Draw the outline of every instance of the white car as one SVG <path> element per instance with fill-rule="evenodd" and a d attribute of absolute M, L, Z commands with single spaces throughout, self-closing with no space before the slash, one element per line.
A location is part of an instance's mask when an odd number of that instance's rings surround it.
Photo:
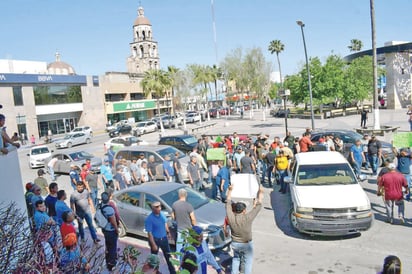
<path fill-rule="evenodd" d="M 83 144 L 87 144 L 91 143 L 91 135 L 88 134 L 84 132 L 79 132 L 75 133 L 70 133 L 68 134 L 63 138 L 58 139 L 54 140 L 54 141 L 56 148 L 70 148 L 75 145 Z"/>
<path fill-rule="evenodd" d="M 201 116 L 200 113 L 196 113 L 192 112 L 187 114 L 186 115 L 186 123 L 192 123 L 199 122 L 201 120 Z"/>
<path fill-rule="evenodd" d="M 285 178 L 285 182 L 290 184 L 290 190 L 292 205 L 290 212 L 290 218 L 292 226 L 300 232 L 312 235 L 339 236 L 343 235 L 356 234 L 370 228 L 372 224 L 373 216 L 370 202 L 365 192 L 360 184 L 351 167 L 344 156 L 338 152 L 326 151 L 316 151 L 296 154 L 296 161 L 291 176 Z"/>
<path fill-rule="evenodd" d="M 29 156 L 29 167 L 31 168 L 44 167 L 45 165 L 45 159 L 49 158 L 54 150 L 50 150 L 48 146 L 44 145 L 39 145 L 41 146 L 36 146 L 31 148 L 27 156 Z"/>
<path fill-rule="evenodd" d="M 80 127 L 76 127 L 70 132 L 72 133 L 83 132 L 91 136 L 93 136 L 93 131 L 91 127 L 89 126 L 78 126 Z"/>
<path fill-rule="evenodd" d="M 138 122 L 134 128 L 133 129 L 133 134 L 136 136 L 148 133 L 157 131 L 158 129 L 156 122 L 152 121 L 141 121 L 143 122 Z"/>
<path fill-rule="evenodd" d="M 106 150 L 108 150 L 111 146 L 115 152 L 122 148 L 126 146 L 127 146 L 148 145 L 149 143 L 141 139 L 134 136 L 121 136 L 110 139 L 109 141 L 108 141 L 104 143 L 105 149 Z"/>

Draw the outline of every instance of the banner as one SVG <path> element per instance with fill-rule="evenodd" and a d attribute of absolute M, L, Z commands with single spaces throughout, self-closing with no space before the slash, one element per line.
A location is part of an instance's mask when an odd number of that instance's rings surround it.
<path fill-rule="evenodd" d="M 399 149 L 402 148 L 412 147 L 412 132 L 402 132 L 398 133 L 394 133 L 393 138 L 393 146 Z"/>
<path fill-rule="evenodd" d="M 259 190 L 259 185 L 255 174 L 233 174 L 230 179 L 232 187 L 233 187 L 232 193 L 232 197 L 235 198 L 256 198 L 257 194 Z"/>

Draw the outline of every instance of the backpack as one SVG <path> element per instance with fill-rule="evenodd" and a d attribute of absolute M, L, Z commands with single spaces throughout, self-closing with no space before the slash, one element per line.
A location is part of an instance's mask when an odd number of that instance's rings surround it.
<path fill-rule="evenodd" d="M 97 226 L 98 227 L 104 229 L 109 223 L 109 221 L 103 213 L 103 209 L 111 205 L 102 205 L 101 203 L 97 206 L 96 211 L 96 212 L 94 216 L 94 220 Z"/>

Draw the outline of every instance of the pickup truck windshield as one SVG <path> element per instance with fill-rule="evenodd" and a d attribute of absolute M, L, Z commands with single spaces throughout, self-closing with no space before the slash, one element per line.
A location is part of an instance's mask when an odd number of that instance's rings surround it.
<path fill-rule="evenodd" d="M 328 164 L 327 166 L 319 165 L 303 165 L 299 166 L 296 175 L 297 175 L 296 184 L 299 185 L 339 185 L 356 184 L 357 181 L 352 170 L 348 164 L 343 163 L 341 164 Z"/>

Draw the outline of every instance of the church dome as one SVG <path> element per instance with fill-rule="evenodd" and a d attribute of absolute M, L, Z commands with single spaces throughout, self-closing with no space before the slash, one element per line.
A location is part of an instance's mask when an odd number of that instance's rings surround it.
<path fill-rule="evenodd" d="M 50 74 L 67 75 L 74 75 L 76 74 L 72 66 L 60 60 L 60 55 L 57 51 L 56 53 L 56 61 L 49 64 L 48 64 L 47 68 L 47 72 Z"/>
<path fill-rule="evenodd" d="M 134 22 L 134 26 L 141 25 L 147 25 L 151 26 L 151 24 L 149 20 L 144 16 L 144 11 L 143 7 L 139 7 L 138 10 L 138 16 Z"/>

